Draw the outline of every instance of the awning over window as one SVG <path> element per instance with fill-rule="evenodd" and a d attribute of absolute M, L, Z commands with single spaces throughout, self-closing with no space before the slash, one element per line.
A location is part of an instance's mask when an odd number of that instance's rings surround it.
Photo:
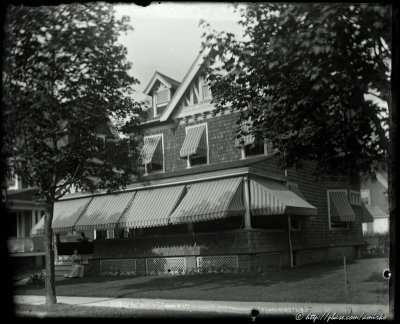
<path fill-rule="evenodd" d="M 83 198 L 67 200 L 63 200 L 57 201 L 54 205 L 54 213 L 52 225 L 53 231 L 54 233 L 65 232 L 71 231 L 76 222 L 91 201 L 93 197 L 86 197 L 88 198 Z"/>
<path fill-rule="evenodd" d="M 142 164 L 145 164 L 154 163 L 162 165 L 163 163 L 162 141 L 161 139 L 162 135 L 158 136 L 145 137 L 144 142 L 144 143 L 141 154 L 143 161 L 142 159 Z"/>
<path fill-rule="evenodd" d="M 348 198 L 345 192 L 334 191 L 329 193 L 330 203 L 330 214 L 332 221 L 343 222 L 350 222 L 355 221 L 355 214 L 348 200 Z"/>
<path fill-rule="evenodd" d="M 170 219 L 172 224 L 188 223 L 205 221 L 233 216 L 241 216 L 244 212 L 244 207 L 242 197 L 242 178 L 232 178 L 226 179 L 195 183 L 186 186 L 187 193 L 171 216 Z"/>
<path fill-rule="evenodd" d="M 250 208 L 252 216 L 271 215 L 287 214 L 294 215 L 317 215 L 317 208 L 310 204 L 288 188 L 284 184 L 273 181 L 269 181 L 261 179 L 250 179 Z"/>
<path fill-rule="evenodd" d="M 387 218 L 390 216 L 387 214 L 381 209 L 377 206 L 376 205 L 372 206 L 367 205 L 363 205 L 363 217 L 362 222 L 366 223 L 368 222 L 372 222 L 375 220 L 373 219 L 383 218 Z"/>
<path fill-rule="evenodd" d="M 135 197 L 135 192 L 127 192 L 125 193 L 109 194 L 94 197 L 85 211 L 75 224 L 75 230 L 78 231 L 100 229 L 106 229 L 115 228 L 120 218 L 130 202 Z"/>
<path fill-rule="evenodd" d="M 154 189 L 138 190 L 131 204 L 119 221 L 119 227 L 128 228 L 134 227 L 135 228 L 139 228 L 159 226 L 163 226 L 168 225 L 169 217 L 171 213 L 178 203 L 184 189 L 184 185 L 180 186 L 174 186 Z"/>
<path fill-rule="evenodd" d="M 207 154 L 206 126 L 205 124 L 200 124 L 202 125 L 187 128 L 186 132 L 186 136 L 183 144 L 180 151 L 180 157 L 185 158 L 192 155 L 197 155 L 206 156 Z"/>

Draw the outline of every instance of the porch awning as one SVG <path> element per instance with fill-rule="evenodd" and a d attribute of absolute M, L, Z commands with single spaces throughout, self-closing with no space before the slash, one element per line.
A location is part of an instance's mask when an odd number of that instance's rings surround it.
<path fill-rule="evenodd" d="M 153 162 L 154 163 L 162 165 L 163 163 L 163 155 L 161 141 L 162 143 L 161 137 L 163 136 L 159 136 L 145 137 L 144 141 L 144 145 L 141 152 L 142 160 L 142 164 L 148 164 Z"/>
<path fill-rule="evenodd" d="M 71 230 L 78 219 L 91 201 L 92 197 L 86 197 L 88 198 L 83 198 L 68 200 L 61 200 L 54 203 L 54 208 L 52 226 L 54 233 L 67 232 Z M 44 230 L 44 217 L 42 217 L 40 221 L 32 228 L 31 233 L 33 235 L 42 235 Z"/>
<path fill-rule="evenodd" d="M 164 226 L 168 225 L 169 217 L 171 213 L 178 203 L 184 189 L 183 185 L 178 186 L 174 186 L 162 188 L 138 190 L 131 204 L 119 220 L 119 227 L 126 228 L 141 228 L 159 226 Z"/>
<path fill-rule="evenodd" d="M 98 229 L 108 229 L 115 228 L 123 213 L 132 199 L 134 200 L 135 192 L 125 192 L 127 193 L 106 194 L 108 195 L 97 196 L 93 197 L 92 201 L 75 224 L 75 230 L 78 231 Z"/>
<path fill-rule="evenodd" d="M 36 236 L 43 235 L 44 227 L 44 222 L 45 216 L 41 217 L 39 221 L 33 226 L 30 232 L 31 237 L 32 236 Z"/>
<path fill-rule="evenodd" d="M 199 124 L 201 125 L 187 128 L 186 135 L 185 139 L 180 151 L 180 157 L 185 158 L 192 155 L 206 155 L 207 153 L 206 124 Z"/>
<path fill-rule="evenodd" d="M 390 216 L 382 210 L 382 209 L 375 205 L 371 206 L 367 205 L 363 205 L 363 222 L 372 222 L 375 220 L 373 219 L 383 218 L 387 218 Z"/>
<path fill-rule="evenodd" d="M 232 178 L 205 182 L 194 183 L 186 186 L 187 192 L 186 194 L 176 209 L 172 214 L 170 218 L 172 224 L 188 223 L 205 221 L 233 216 L 241 216 L 244 212 L 244 207 L 242 197 L 242 178 Z"/>
<path fill-rule="evenodd" d="M 329 192 L 330 206 L 330 216 L 333 221 L 342 222 L 350 222 L 355 221 L 355 214 L 348 200 L 346 193 L 341 191 L 335 191 Z"/>
<path fill-rule="evenodd" d="M 317 215 L 317 208 L 310 204 L 283 184 L 278 182 L 261 179 L 250 179 L 250 211 L 252 216 L 271 215 L 287 214 L 294 215 Z"/>
<path fill-rule="evenodd" d="M 365 223 L 370 223 L 374 221 L 373 211 L 371 210 L 370 206 L 362 205 L 362 222 Z"/>

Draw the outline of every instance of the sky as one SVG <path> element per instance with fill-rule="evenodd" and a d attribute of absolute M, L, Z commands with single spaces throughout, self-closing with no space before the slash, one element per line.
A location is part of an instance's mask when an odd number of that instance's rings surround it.
<path fill-rule="evenodd" d="M 130 16 L 130 25 L 135 29 L 126 35 L 122 35 L 119 40 L 128 50 L 127 60 L 133 64 L 130 74 L 139 80 L 141 84 L 133 86 L 136 91 L 142 92 L 156 70 L 180 82 L 188 71 L 201 49 L 201 37 L 203 30 L 199 25 L 200 18 L 206 20 L 214 30 L 231 32 L 239 36 L 241 35 L 241 28 L 237 23 L 239 19 L 239 13 L 235 13 L 232 5 L 228 3 L 192 3 L 154 2 L 147 7 L 143 7 L 132 4 L 115 4 L 114 7 L 118 18 L 124 15 Z"/>

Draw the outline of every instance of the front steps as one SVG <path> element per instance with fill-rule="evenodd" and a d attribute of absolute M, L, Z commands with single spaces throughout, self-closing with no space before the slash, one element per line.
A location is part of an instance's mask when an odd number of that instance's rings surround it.
<path fill-rule="evenodd" d="M 65 274 L 67 274 L 71 271 L 72 261 L 72 255 L 61 255 L 56 258 L 55 263 L 55 277 L 64 277 Z M 80 255 L 82 256 L 82 260 L 81 264 L 84 265 L 85 269 L 85 274 L 86 272 L 86 268 L 87 270 L 89 262 L 88 260 L 92 258 L 93 255 Z"/>

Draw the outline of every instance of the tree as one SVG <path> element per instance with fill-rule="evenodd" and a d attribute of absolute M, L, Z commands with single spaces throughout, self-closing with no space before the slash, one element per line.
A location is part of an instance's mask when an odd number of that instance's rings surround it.
<path fill-rule="evenodd" d="M 110 118 L 118 122 L 121 127 L 127 119 L 132 127 L 142 120 L 143 112 L 142 105 L 131 98 L 132 85 L 139 81 L 129 75 L 130 64 L 126 60 L 127 49 L 117 43 L 118 34 L 131 30 L 127 17 L 116 20 L 111 4 L 101 3 L 80 5 L 63 5 L 56 7 L 38 7 L 10 6 L 7 11 L 4 35 L 3 76 L 3 144 L 2 155 L 7 159 L 8 171 L 16 173 L 26 182 L 38 189 L 37 200 L 46 205 L 45 225 L 46 293 L 46 304 L 50 306 L 56 302 L 54 279 L 54 259 L 52 223 L 54 202 L 66 194 L 71 186 L 86 190 L 104 189 L 113 190 L 124 186 L 138 175 L 136 142 L 125 139 L 107 142 L 104 147 L 96 141 L 96 134 L 100 126 L 109 122 Z"/>
<path fill-rule="evenodd" d="M 260 141 L 268 139 L 280 153 L 282 167 L 286 168 L 300 165 L 302 159 L 316 161 L 316 176 L 345 174 L 357 179 L 360 174 L 373 174 L 388 161 L 389 191 L 389 202 L 391 218 L 394 222 L 395 204 L 395 191 L 394 154 L 396 127 L 391 95 L 392 15 L 390 6 L 374 4 L 332 4 L 256 3 L 247 5 L 241 12 L 240 23 L 244 30 L 243 38 L 238 40 L 230 33 L 212 31 L 206 22 L 201 23 L 209 30 L 204 33 L 204 46 L 213 48 L 215 55 L 210 56 L 208 78 L 216 107 L 221 108 L 228 104 L 241 111 L 238 124 L 251 118 L 252 124 L 250 131 Z M 216 58 L 222 62 L 222 67 L 215 69 Z M 388 105 L 379 105 L 371 97 L 377 98 Z M 392 227 L 391 241 L 394 245 L 394 227 Z"/>

